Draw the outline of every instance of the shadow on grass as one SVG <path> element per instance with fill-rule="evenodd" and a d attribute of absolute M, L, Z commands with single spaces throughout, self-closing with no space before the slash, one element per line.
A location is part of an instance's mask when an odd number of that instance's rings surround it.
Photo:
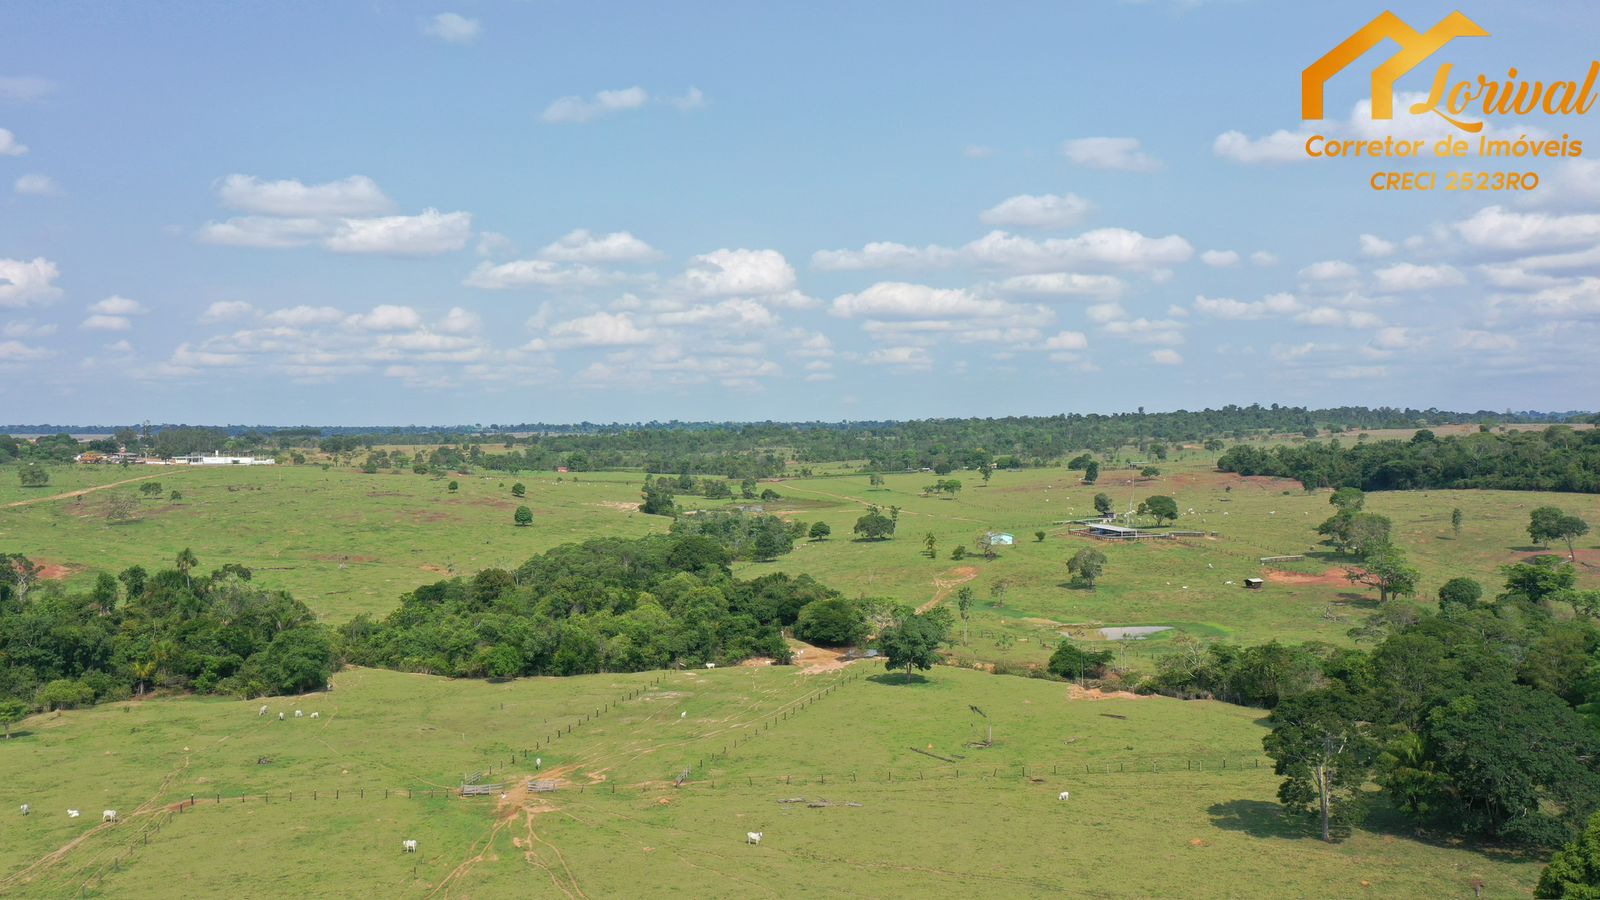
<path fill-rule="evenodd" d="M 1226 830 L 1243 832 L 1257 838 L 1316 839 L 1320 836 L 1306 820 L 1285 814 L 1283 808 L 1277 803 L 1255 800 L 1236 800 L 1211 805 L 1207 811 L 1214 826 Z"/>
<path fill-rule="evenodd" d="M 1420 829 L 1405 814 L 1379 799 L 1374 802 L 1359 826 L 1361 830 L 1372 835 L 1413 841 L 1435 847 L 1473 852 L 1501 861 L 1540 861 L 1546 856 L 1537 850 L 1498 845 L 1474 839 L 1436 833 Z M 1207 811 L 1214 827 L 1246 833 L 1253 837 L 1321 841 L 1320 832 L 1313 817 L 1286 813 L 1279 804 L 1261 800 L 1236 800 L 1211 805 Z M 1351 824 L 1334 822 L 1330 830 L 1336 843 L 1348 839 L 1355 829 Z"/>
<path fill-rule="evenodd" d="M 906 674 L 902 672 L 883 673 L 866 677 L 866 681 L 892 686 L 914 686 L 931 683 L 929 679 L 921 675 L 913 674 L 908 681 Z"/>

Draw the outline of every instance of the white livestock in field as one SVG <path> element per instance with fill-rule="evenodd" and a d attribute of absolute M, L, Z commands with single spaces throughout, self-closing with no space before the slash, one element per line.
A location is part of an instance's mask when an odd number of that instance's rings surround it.
<path fill-rule="evenodd" d="M 747 832 L 747 843 L 749 844 L 760 845 L 764 832 Z"/>
<path fill-rule="evenodd" d="M 1070 799 L 1070 791 L 1063 791 L 1058 794 L 1058 800 L 1062 801 L 1066 801 Z"/>
<path fill-rule="evenodd" d="M 76 818 L 80 816 L 80 811 L 76 809 L 68 809 L 67 812 L 69 818 Z"/>
<path fill-rule="evenodd" d="M 411 853 L 417 851 L 417 841 L 413 839 L 408 839 L 403 841 L 403 852 Z"/>
<path fill-rule="evenodd" d="M 268 705 L 262 705 L 258 711 L 258 716 L 265 716 L 268 712 Z"/>
<path fill-rule="evenodd" d="M 279 712 L 278 717 L 280 721 L 286 720 L 285 719 L 285 715 L 283 712 Z"/>
<path fill-rule="evenodd" d="M 294 711 L 294 717 L 299 718 L 303 717 L 303 712 L 298 709 Z"/>
<path fill-rule="evenodd" d="M 102 822 L 116 822 L 118 818 L 118 814 L 116 810 L 108 809 L 103 811 L 102 818 Z"/>
<path fill-rule="evenodd" d="M 315 719 L 319 719 L 320 713 L 316 711 L 311 713 L 310 718 Z"/>
<path fill-rule="evenodd" d="M 21 804 L 20 811 L 22 815 L 26 816 L 31 813 L 31 806 L 26 803 Z"/>

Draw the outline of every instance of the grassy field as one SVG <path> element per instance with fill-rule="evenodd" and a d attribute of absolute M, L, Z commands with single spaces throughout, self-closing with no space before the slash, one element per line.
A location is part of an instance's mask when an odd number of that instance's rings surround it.
<path fill-rule="evenodd" d="M 1421 841 L 1382 823 L 1329 846 L 1277 811 L 1271 769 L 1259 766 L 1260 712 L 1219 704 L 1152 699 L 1069 702 L 1065 685 L 942 668 L 908 685 L 860 662 L 835 673 L 803 674 L 792 668 L 748 668 L 485 683 L 357 669 L 339 674 L 333 691 L 267 703 L 214 700 L 149 700 L 29 719 L 0 751 L 0 805 L 32 804 L 32 816 L 14 818 L 0 847 L 0 893 L 23 896 L 347 896 L 355 890 L 374 896 L 788 896 L 830 893 L 1022 896 L 1460 896 L 1481 878 L 1487 897 L 1527 896 L 1539 862 Z M 470 772 L 507 785 L 506 798 L 444 798 Z M 560 783 L 555 793 L 529 794 L 520 785 L 535 774 Z M 120 824 L 100 824 L 103 808 L 118 809 Z M 746 831 L 763 831 L 761 846 L 745 845 Z M 420 841 L 416 855 L 400 851 L 405 839 Z"/>
<path fill-rule="evenodd" d="M 1319 544 L 1313 528 L 1331 513 L 1326 491 L 1308 493 L 1286 480 L 1225 475 L 1211 469 L 1212 454 L 1190 453 L 1153 479 L 1133 478 L 1131 470 L 1105 470 L 1094 487 L 1064 469 L 997 472 L 987 487 L 972 473 L 957 473 L 966 486 L 954 499 L 922 496 L 932 473 L 889 475 L 878 489 L 865 476 L 820 468 L 816 477 L 774 481 L 783 498 L 766 508 L 785 517 L 829 523 L 833 539 L 804 543 L 776 562 L 740 564 L 743 578 L 769 571 L 805 572 L 852 595 L 887 596 L 920 605 L 969 585 L 978 597 L 966 644 L 953 651 L 961 659 L 1038 664 L 1061 634 L 1094 640 L 1107 625 L 1168 625 L 1175 630 L 1126 648 L 1126 662 L 1140 669 L 1166 636 L 1184 630 L 1204 639 L 1349 641 L 1346 632 L 1375 607 L 1374 597 L 1344 580 L 1341 560 Z M 239 469 L 161 469 L 153 479 L 184 497 L 142 500 L 140 520 L 116 525 L 104 517 L 111 493 L 137 493 L 137 483 L 56 500 L 51 497 L 141 475 L 141 470 L 56 467 L 50 487 L 27 492 L 5 483 L 0 504 L 34 500 L 23 506 L 0 506 L 0 546 L 51 565 L 53 575 L 88 580 L 97 572 L 165 562 L 187 545 L 207 567 L 240 561 L 264 584 L 289 590 L 334 624 L 362 612 L 382 616 L 415 586 L 488 566 L 513 567 L 535 553 L 564 542 L 607 535 L 634 536 L 667 529 L 669 520 L 636 512 L 641 475 L 625 473 L 454 476 L 460 490 L 448 492 L 448 480 L 416 475 L 364 475 L 349 469 L 283 466 Z M 1529 510 L 1554 504 L 1600 523 L 1600 496 L 1489 491 L 1420 491 L 1371 494 L 1367 508 L 1393 518 L 1396 538 L 1423 571 L 1422 596 L 1428 599 L 1447 578 L 1468 574 L 1497 589 L 1498 567 L 1535 551 L 1525 532 Z M 1091 514 L 1093 495 L 1104 490 L 1121 510 L 1152 494 L 1172 494 L 1183 513 L 1177 528 L 1213 532 L 1215 537 L 1110 544 L 1068 534 L 1063 522 Z M 848 539 L 853 523 L 869 504 L 901 507 L 896 538 L 866 544 Z M 1069 585 L 1065 563 L 1080 547 L 1102 548 L 1110 560 L 1106 576 L 1094 592 Z M 950 550 L 989 529 L 1011 532 L 1018 542 L 992 559 L 950 560 Z M 1579 552 L 1584 585 L 1600 587 L 1600 551 L 1592 534 Z M 510 515 L 523 502 L 536 513 L 533 528 L 514 528 Z M 1260 557 L 1305 553 L 1305 562 L 1263 567 Z M 1265 575 L 1269 585 L 1260 593 L 1242 590 L 1243 578 Z M 1466 522 L 1458 538 L 1448 525 L 1452 508 L 1461 508 Z M 922 540 L 930 532 L 937 539 L 937 559 L 924 554 Z M 515 480 L 528 485 L 526 500 L 510 496 Z M 723 507 L 728 504 L 684 498 L 685 506 Z"/>

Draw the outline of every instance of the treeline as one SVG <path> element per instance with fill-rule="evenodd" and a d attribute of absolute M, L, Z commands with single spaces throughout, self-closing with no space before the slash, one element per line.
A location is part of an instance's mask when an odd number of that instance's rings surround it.
<path fill-rule="evenodd" d="M 1297 479 L 1308 488 L 1351 487 L 1374 491 L 1431 488 L 1460 488 L 1600 492 L 1600 429 L 1575 430 L 1558 424 L 1538 432 L 1486 432 L 1440 439 L 1428 430 L 1419 431 L 1408 441 L 1344 442 L 1334 441 L 1277 446 L 1269 449 L 1237 444 L 1220 455 L 1218 469 L 1243 475 L 1267 475 Z"/>
<path fill-rule="evenodd" d="M 0 700 L 25 701 L 45 709 L 78 706 L 133 696 L 155 688 L 250 696 L 308 691 L 325 684 L 335 665 L 334 637 L 303 604 L 284 593 L 254 586 L 249 569 L 229 564 L 203 576 L 193 555 L 184 550 L 172 567 L 150 572 L 136 565 L 114 577 L 103 573 L 89 592 L 73 593 L 56 582 L 40 582 L 38 567 L 21 555 L 0 556 Z"/>
<path fill-rule="evenodd" d="M 558 547 L 533 558 L 514 571 L 489 569 L 468 580 L 456 579 L 422 587 L 404 596 L 399 608 L 380 621 L 359 617 L 341 630 L 343 651 L 349 663 L 452 676 L 499 677 L 638 671 L 678 665 L 729 664 L 758 655 L 786 663 L 791 656 L 780 629 L 794 624 L 809 605 L 841 596 L 805 575 L 769 574 L 747 582 L 733 577 L 728 567 L 733 555 L 721 543 L 702 534 L 678 534 L 632 539 L 600 539 Z"/>
<path fill-rule="evenodd" d="M 1341 648 L 1319 643 L 1203 646 L 1181 635 L 1141 689 L 1182 697 L 1207 697 L 1273 709 L 1265 747 L 1285 779 L 1279 797 L 1289 807 L 1318 815 L 1326 803 L 1325 835 L 1360 818 L 1378 785 L 1383 800 L 1428 830 L 1552 848 L 1567 840 L 1600 805 L 1600 631 L 1593 618 L 1600 613 L 1600 592 L 1576 590 L 1573 566 L 1553 556 L 1505 567 L 1505 590 L 1490 599 L 1471 579 L 1453 579 L 1440 590 L 1438 614 L 1411 604 L 1390 603 L 1351 634 L 1372 649 Z M 1571 619 L 1556 614 L 1570 608 L 1581 614 Z"/>
<path fill-rule="evenodd" d="M 1465 421 L 1489 425 L 1575 420 L 1589 413 L 1481 412 L 1352 407 L 1313 409 L 1272 404 L 1147 413 L 1142 409 L 1129 413 L 905 421 L 704 423 L 675 421 L 608 425 L 524 423 L 428 428 L 413 426 L 380 428 L 228 426 L 212 428 L 173 425 L 109 429 L 37 429 L 41 431 L 116 431 L 115 441 L 166 454 L 218 449 L 244 451 L 318 449 L 326 453 L 351 454 L 392 445 L 433 446 L 470 454 L 464 447 L 502 445 L 505 452 L 480 454 L 479 466 L 499 470 L 568 468 L 575 472 L 633 467 L 655 473 L 761 478 L 783 474 L 785 459 L 801 462 L 862 461 L 876 471 L 980 469 L 1051 465 L 1079 450 L 1109 452 L 1131 445 L 1143 451 L 1152 444 L 1176 444 L 1273 434 L 1380 428 L 1417 428 Z M 31 452 L 13 447 L 12 457 Z M 8 457 L 0 445 L 0 462 Z"/>

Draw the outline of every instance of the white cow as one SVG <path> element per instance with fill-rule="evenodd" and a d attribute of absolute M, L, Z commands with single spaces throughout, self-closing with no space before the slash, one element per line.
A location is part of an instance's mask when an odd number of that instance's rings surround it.
<path fill-rule="evenodd" d="M 536 769 L 537 770 L 542 768 L 542 758 L 536 757 L 535 761 Z"/>
<path fill-rule="evenodd" d="M 403 851 L 409 853 L 417 851 L 417 841 L 413 839 L 408 839 L 403 841 Z"/>
<path fill-rule="evenodd" d="M 262 705 L 258 711 L 258 716 L 265 716 L 268 712 L 268 705 Z"/>
<path fill-rule="evenodd" d="M 285 719 L 285 715 L 282 711 L 278 715 L 278 717 L 280 721 L 284 721 Z"/>
<path fill-rule="evenodd" d="M 118 818 L 118 814 L 116 810 L 107 809 L 103 811 L 102 818 L 102 822 L 116 822 Z"/>
<path fill-rule="evenodd" d="M 1058 800 L 1062 801 L 1066 801 L 1070 799 L 1070 791 L 1063 791 L 1058 794 Z"/>
<path fill-rule="evenodd" d="M 311 713 L 310 718 L 315 719 L 319 719 L 320 713 L 315 711 Z"/>
<path fill-rule="evenodd" d="M 764 832 L 747 832 L 747 843 L 751 844 L 760 845 Z"/>
<path fill-rule="evenodd" d="M 685 718 L 687 714 L 686 711 L 680 713 L 680 719 Z"/>
<path fill-rule="evenodd" d="M 294 718 L 299 718 L 303 717 L 303 712 L 300 710 L 294 710 Z"/>
<path fill-rule="evenodd" d="M 25 816 L 29 815 L 31 812 L 31 807 L 29 804 L 23 803 L 20 808 L 21 814 Z"/>
<path fill-rule="evenodd" d="M 76 818 L 80 816 L 80 811 L 76 809 L 68 809 L 67 812 L 69 818 Z"/>

